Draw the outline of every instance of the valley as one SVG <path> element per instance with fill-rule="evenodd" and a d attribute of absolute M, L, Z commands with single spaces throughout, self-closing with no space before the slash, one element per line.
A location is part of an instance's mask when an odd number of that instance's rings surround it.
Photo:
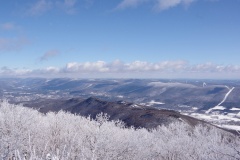
<path fill-rule="evenodd" d="M 58 111 L 65 108 L 60 102 L 66 102 L 72 99 L 78 99 L 79 102 L 86 100 L 90 97 L 94 97 L 103 101 L 111 102 L 115 102 L 132 105 L 132 107 L 138 108 L 140 106 L 151 107 L 158 109 L 173 110 L 182 114 L 197 118 L 214 124 L 221 127 L 237 130 L 240 130 L 240 81 L 236 80 L 189 80 L 145 79 L 80 79 L 60 78 L 56 79 L 34 78 L 20 79 L 7 78 L 3 79 L 0 79 L 0 93 L 1 99 L 6 99 L 12 103 L 18 103 L 26 104 L 31 107 L 41 103 L 42 106 L 47 106 L 54 102 L 55 106 L 50 109 L 45 108 L 45 112 L 49 110 Z"/>

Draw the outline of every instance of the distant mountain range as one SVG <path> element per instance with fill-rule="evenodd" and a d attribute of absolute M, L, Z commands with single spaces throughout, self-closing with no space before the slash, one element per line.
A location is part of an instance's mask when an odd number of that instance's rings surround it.
<path fill-rule="evenodd" d="M 10 79 L 0 79 L 0 97 L 8 99 L 11 102 L 17 103 L 40 104 L 40 101 L 44 99 L 46 107 L 39 107 L 41 111 L 65 109 L 73 113 L 78 113 L 77 110 L 80 110 L 85 115 L 89 114 L 89 110 L 87 110 L 87 100 L 94 104 L 98 104 L 99 98 L 101 102 L 112 104 L 111 103 L 119 101 L 120 104 L 115 105 L 120 108 L 126 106 L 134 105 L 139 107 L 130 107 L 129 112 L 134 108 L 136 110 L 143 106 L 158 108 L 150 113 L 150 115 L 158 109 L 175 110 L 174 115 L 176 114 L 178 118 L 183 118 L 178 115 L 178 112 L 209 121 L 221 126 L 233 128 L 240 126 L 240 81 L 236 80 L 188 80 L 144 79 L 70 79 L 66 78 L 52 79 L 37 78 L 17 79 L 8 78 Z M 84 103 L 85 109 L 73 107 L 79 103 Z M 114 112 L 107 107 L 107 111 L 114 117 Z M 122 110 L 114 108 L 119 113 Z M 64 103 L 67 103 L 66 108 L 64 108 Z M 92 109 L 97 112 L 97 108 Z M 96 97 L 94 98 L 87 99 L 90 97 Z M 55 104 L 50 105 L 53 101 Z M 155 117 L 153 116 L 144 116 L 147 117 Z M 46 104 L 49 100 L 49 105 Z M 101 106 L 106 107 L 106 104 Z"/>
<path fill-rule="evenodd" d="M 50 100 L 42 99 L 32 102 L 33 101 L 23 103 L 23 105 L 29 107 L 37 109 L 41 112 L 46 113 L 50 111 L 57 112 L 61 110 L 70 112 L 74 114 L 78 114 L 85 117 L 89 116 L 96 119 L 96 115 L 101 113 L 105 113 L 110 116 L 110 120 L 122 120 L 127 126 L 142 127 L 150 129 L 151 128 L 155 128 L 159 125 L 167 125 L 170 123 L 178 121 L 183 121 L 192 126 L 194 126 L 197 124 L 203 123 L 204 122 L 188 116 L 183 115 L 178 112 L 171 110 L 160 110 L 152 107 L 148 107 L 124 102 L 123 101 L 113 102 L 104 101 L 93 97 L 84 100 L 75 98 L 65 100 L 58 100 L 60 99 Z"/>

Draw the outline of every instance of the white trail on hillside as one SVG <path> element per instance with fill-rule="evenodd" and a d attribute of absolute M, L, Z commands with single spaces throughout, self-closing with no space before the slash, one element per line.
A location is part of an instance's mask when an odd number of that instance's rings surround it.
<path fill-rule="evenodd" d="M 232 87 L 226 94 L 224 98 L 217 106 L 219 106 L 226 101 L 227 98 L 234 89 L 236 87 Z"/>
<path fill-rule="evenodd" d="M 206 111 L 207 114 L 211 112 L 215 107 L 218 107 L 222 105 L 220 104 L 223 104 L 226 100 L 227 98 L 234 89 L 236 87 L 232 87 L 231 90 L 229 87 L 229 90 L 226 94 L 223 99 L 218 105 L 214 107 L 209 109 L 209 110 Z"/>

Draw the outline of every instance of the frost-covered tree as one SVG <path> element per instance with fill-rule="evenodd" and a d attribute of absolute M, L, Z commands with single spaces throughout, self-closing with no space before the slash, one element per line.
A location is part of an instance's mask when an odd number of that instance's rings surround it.
<path fill-rule="evenodd" d="M 108 115 L 100 113 L 95 120 L 90 118 L 63 112 L 42 114 L 35 110 L 11 104 L 3 100 L 0 104 L 0 151 L 1 159 L 7 159 L 11 158 L 20 159 L 50 159 L 54 160 L 63 159 L 89 159 L 93 160 L 102 159 L 131 159 L 135 160 L 143 159 L 178 160 L 220 160 L 218 159 L 231 160 L 240 159 L 240 140 L 237 136 L 210 126 L 200 126 L 192 127 L 184 123 L 173 123 L 167 126 L 161 126 L 150 131 L 143 128 L 139 129 L 125 127 L 123 122 L 119 121 L 109 121 Z"/>

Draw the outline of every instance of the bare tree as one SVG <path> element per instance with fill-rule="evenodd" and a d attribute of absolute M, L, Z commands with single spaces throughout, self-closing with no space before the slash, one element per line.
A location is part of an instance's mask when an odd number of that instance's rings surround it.
<path fill-rule="evenodd" d="M 103 113 L 99 114 L 95 120 L 88 117 L 83 117 L 61 111 L 57 113 L 48 113 L 44 115 L 35 110 L 15 105 L 10 104 L 5 100 L 0 103 L 0 151 L 1 159 L 49 159 L 53 160 L 64 159 L 131 159 L 135 160 L 146 159 L 179 160 L 217 160 L 221 159 L 228 160 L 240 160 L 240 141 L 239 137 L 211 126 L 197 126 L 194 128 L 183 122 L 172 123 L 167 126 L 161 126 L 150 131 L 144 128 L 138 129 L 125 127 L 123 122 L 119 121 L 109 121 L 109 116 Z"/>

